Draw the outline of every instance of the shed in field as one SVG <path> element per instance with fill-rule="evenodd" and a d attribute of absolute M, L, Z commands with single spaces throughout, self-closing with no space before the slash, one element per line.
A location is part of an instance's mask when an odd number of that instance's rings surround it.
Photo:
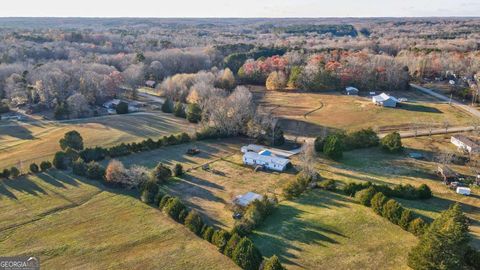
<path fill-rule="evenodd" d="M 251 203 L 256 200 L 262 200 L 263 198 L 263 196 L 259 194 L 252 192 L 247 192 L 247 193 L 240 195 L 236 196 L 233 202 L 235 204 L 242 207 L 246 207 Z"/>
<path fill-rule="evenodd" d="M 358 95 L 359 91 L 357 88 L 349 86 L 350 87 L 346 87 L 345 89 L 346 93 L 346 95 Z"/>
<path fill-rule="evenodd" d="M 455 136 L 451 136 L 451 143 L 455 145 L 460 150 L 465 151 L 469 153 L 480 153 L 480 146 L 469 138 L 463 135 L 453 135 Z"/>
<path fill-rule="evenodd" d="M 398 102 L 399 102 L 396 98 L 388 95 L 384 93 L 372 97 L 372 102 L 376 105 L 382 106 L 385 107 L 396 107 Z"/>

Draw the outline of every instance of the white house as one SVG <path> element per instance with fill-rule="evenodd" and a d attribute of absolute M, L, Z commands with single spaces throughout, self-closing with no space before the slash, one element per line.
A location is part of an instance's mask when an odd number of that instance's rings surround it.
<path fill-rule="evenodd" d="M 259 194 L 252 192 L 247 192 L 246 194 L 238 195 L 233 201 L 234 204 L 244 207 L 248 206 L 249 204 L 256 200 L 262 200 L 263 198 L 263 196 Z"/>
<path fill-rule="evenodd" d="M 357 88 L 349 86 L 350 87 L 346 87 L 345 90 L 347 95 L 358 95 L 359 91 Z"/>
<path fill-rule="evenodd" d="M 467 137 L 462 135 L 453 135 L 455 136 L 451 136 L 451 143 L 458 147 L 459 150 L 466 151 L 469 153 L 480 153 L 480 146 Z"/>
<path fill-rule="evenodd" d="M 243 159 L 243 163 L 247 165 L 254 166 L 262 166 L 268 169 L 276 171 L 283 171 L 287 169 L 291 164 L 290 160 L 286 158 L 274 154 L 268 150 L 263 150 L 258 153 L 251 151 L 244 152 Z"/>
<path fill-rule="evenodd" d="M 372 102 L 376 105 L 382 106 L 385 107 L 396 107 L 398 102 L 399 102 L 396 98 L 388 95 L 384 93 L 372 97 Z"/>

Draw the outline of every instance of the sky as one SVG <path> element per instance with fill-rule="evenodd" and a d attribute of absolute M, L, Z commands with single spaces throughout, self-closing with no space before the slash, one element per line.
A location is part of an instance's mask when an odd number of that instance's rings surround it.
<path fill-rule="evenodd" d="M 443 16 L 480 16 L 480 0 L 325 0 L 194 0 L 1 0 L 0 17 L 420 17 Z"/>

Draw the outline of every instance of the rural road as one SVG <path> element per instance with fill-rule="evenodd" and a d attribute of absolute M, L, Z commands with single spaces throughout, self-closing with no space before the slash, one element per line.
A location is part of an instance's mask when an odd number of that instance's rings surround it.
<path fill-rule="evenodd" d="M 450 103 L 473 115 L 479 118 L 480 118 L 480 111 L 468 105 L 462 103 L 458 101 L 451 99 L 449 99 L 451 98 L 436 92 L 431 89 L 426 88 L 415 84 L 410 84 L 413 88 L 426 94 L 430 95 L 439 99 Z"/>

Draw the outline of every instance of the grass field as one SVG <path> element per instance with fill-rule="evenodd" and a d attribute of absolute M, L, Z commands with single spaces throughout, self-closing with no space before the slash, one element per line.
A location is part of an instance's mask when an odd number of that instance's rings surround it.
<path fill-rule="evenodd" d="M 412 234 L 404 231 L 399 227 L 378 216 L 370 209 L 354 202 L 351 198 L 335 193 L 317 190 L 313 190 L 294 201 L 283 201 L 275 213 L 267 219 L 263 225 L 256 230 L 252 239 L 267 257 L 276 253 L 289 269 L 409 269 L 405 263 L 409 249 L 416 244 L 417 240 Z"/>
<path fill-rule="evenodd" d="M 264 87 L 251 87 L 258 103 L 270 110 L 283 119 L 281 123 L 289 133 L 303 135 L 318 135 L 324 128 L 334 129 L 356 130 L 371 127 L 380 131 L 387 131 L 395 129 L 410 129 L 412 123 L 420 124 L 431 123 L 440 128 L 446 120 L 453 126 L 471 125 L 473 117 L 459 109 L 438 101 L 429 96 L 413 91 L 397 92 L 389 93 L 398 98 L 405 97 L 410 101 L 397 108 L 385 108 L 374 105 L 368 97 L 349 96 L 343 95 L 338 92 L 318 93 L 291 91 L 293 92 L 266 91 Z"/>
<path fill-rule="evenodd" d="M 139 114 L 121 115 L 116 115 L 84 119 L 80 119 L 63 122 L 48 122 L 37 119 L 27 123 L 22 124 L 14 122 L 0 123 L 0 169 L 12 166 L 21 166 L 24 170 L 28 170 L 29 163 L 51 159 L 55 152 L 60 150 L 58 142 L 67 131 L 76 130 L 84 137 L 85 146 L 110 146 L 124 142 L 130 142 L 142 140 L 148 137 L 158 138 L 163 135 L 185 131 L 194 131 L 194 126 L 183 119 L 175 117 L 171 114 L 157 113 L 141 113 Z"/>
<path fill-rule="evenodd" d="M 176 223 L 156 209 L 142 203 L 136 198 L 138 194 L 106 189 L 98 183 L 73 178 L 64 173 L 52 171 L 52 173 L 6 181 L 0 181 L 0 203 L 3 217 L 0 222 L 0 252 L 1 256 L 26 255 L 40 255 L 42 269 L 238 269 L 230 259 L 218 253 L 214 246 L 192 234 L 182 225 Z"/>

